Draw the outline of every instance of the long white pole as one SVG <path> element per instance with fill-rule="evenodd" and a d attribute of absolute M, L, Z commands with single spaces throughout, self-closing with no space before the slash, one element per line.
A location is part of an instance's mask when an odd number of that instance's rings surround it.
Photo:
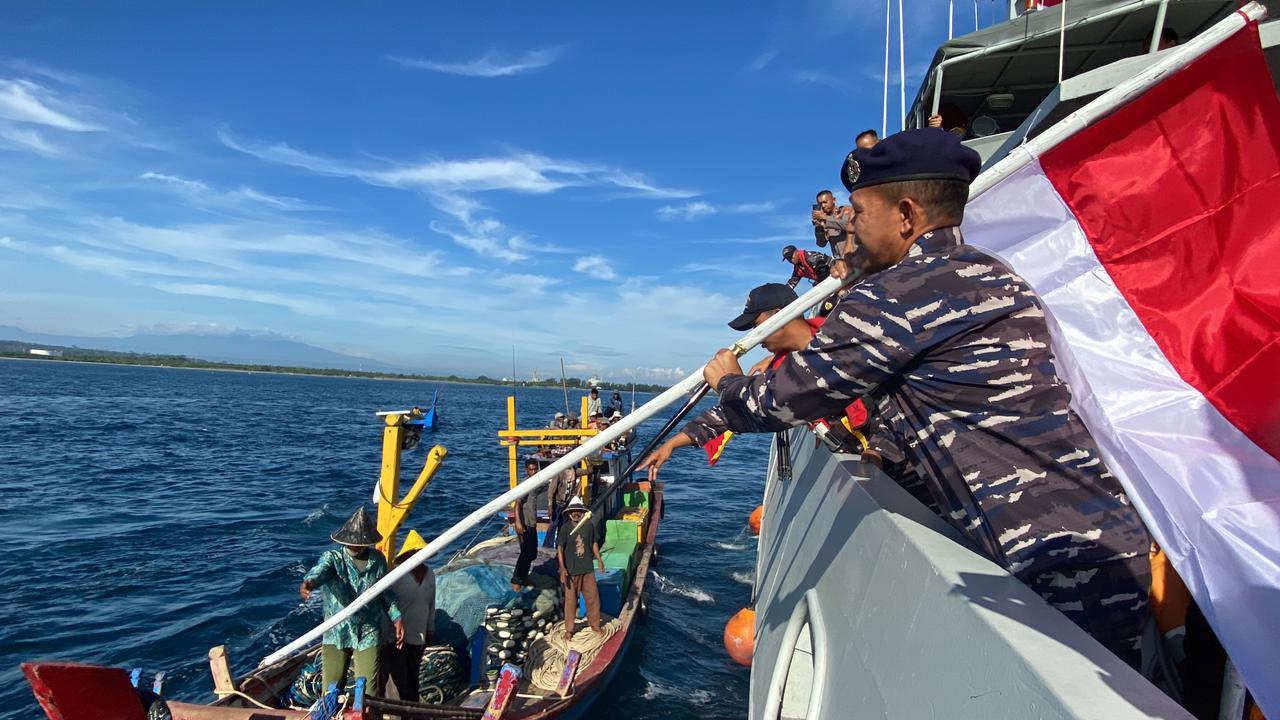
<path fill-rule="evenodd" d="M 1063 81 L 1064 71 L 1065 37 L 1066 15 L 1067 0 L 1063 0 L 1060 4 L 1060 27 L 1059 42 L 1058 65 L 1058 75 L 1057 80 L 1060 85 Z"/>
<path fill-rule="evenodd" d="M 905 75 L 905 55 L 904 38 L 903 15 L 903 0 L 898 0 L 898 21 L 899 61 L 900 99 L 900 129 L 905 130 L 906 117 L 905 108 L 905 97 L 906 93 L 905 84 L 906 80 Z"/>
<path fill-rule="evenodd" d="M 889 87 L 889 60 L 891 29 L 891 0 L 886 0 L 886 5 L 885 18 L 886 16 L 884 43 L 884 64 L 883 69 L 884 87 L 882 105 L 882 116 L 881 137 L 888 136 L 887 116 L 887 107 Z"/>
<path fill-rule="evenodd" d="M 665 407 L 687 395 L 703 381 L 703 369 L 699 369 L 686 378 L 643 405 L 638 409 L 544 468 L 533 476 L 478 508 L 408 558 L 340 611 L 297 639 L 266 657 L 259 666 L 266 666 L 287 658 L 311 645 L 327 631 L 345 620 L 389 588 L 398 580 L 478 524 L 489 519 L 512 504 L 516 500 L 534 493 L 562 471 L 573 466 L 656 414 Z M 763 339 L 823 300 L 840 288 L 844 281 L 830 277 L 815 286 L 795 301 L 738 340 L 733 347 L 742 354 L 758 345 Z"/>
<path fill-rule="evenodd" d="M 948 32 L 947 36 L 949 40 L 953 38 L 954 30 L 954 0 L 948 0 Z"/>

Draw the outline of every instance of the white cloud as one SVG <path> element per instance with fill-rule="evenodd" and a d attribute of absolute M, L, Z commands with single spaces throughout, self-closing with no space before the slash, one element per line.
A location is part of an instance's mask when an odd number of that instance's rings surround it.
<path fill-rule="evenodd" d="M 585 274 L 594 278 L 602 280 L 617 280 L 617 274 L 609 261 L 600 255 L 590 255 L 578 257 L 573 266 L 573 271 Z"/>
<path fill-rule="evenodd" d="M 677 206 L 668 205 L 657 209 L 656 214 L 660 219 L 669 221 L 674 220 L 692 221 L 723 213 L 733 215 L 772 212 L 776 207 L 773 202 L 745 203 L 717 206 L 704 201 L 693 201 Z"/>
<path fill-rule="evenodd" d="M 444 61 L 391 56 L 386 58 L 406 68 L 425 70 L 459 76 L 488 78 L 505 77 L 533 72 L 551 65 L 563 54 L 564 46 L 557 46 L 527 52 L 509 59 L 493 50 L 476 59 L 464 61 Z"/>
<path fill-rule="evenodd" d="M 756 237 L 735 237 L 711 239 L 700 239 L 691 241 L 696 244 L 722 245 L 745 244 L 798 244 L 814 241 L 813 234 L 806 235 L 798 233 L 786 233 Z"/>
<path fill-rule="evenodd" d="M 7 140 L 13 144 L 41 155 L 50 156 L 62 155 L 62 150 L 51 143 L 40 133 L 33 129 L 0 124 L 0 138 Z"/>
<path fill-rule="evenodd" d="M 321 209 L 296 198 L 271 195 L 246 186 L 228 190 L 217 189 L 202 181 L 151 171 L 147 171 L 139 175 L 139 179 L 156 182 L 188 199 L 192 204 L 200 207 L 217 206 L 234 207 L 248 205 L 264 206 L 275 210 L 290 211 Z"/>
<path fill-rule="evenodd" d="M 454 193 L 443 193 L 431 196 L 437 208 L 454 219 L 456 224 L 435 221 L 429 224 L 430 230 L 450 238 L 456 243 L 490 260 L 501 260 L 509 263 L 525 260 L 537 253 L 562 253 L 568 251 L 555 245 L 538 243 L 525 235 L 511 231 L 500 221 L 492 217 L 480 217 L 479 213 L 487 209 L 477 201 Z"/>
<path fill-rule="evenodd" d="M 530 194 L 545 194 L 572 187 L 616 187 L 643 196 L 665 198 L 695 196 L 697 191 L 660 187 L 639 174 L 598 164 L 556 159 L 533 153 L 513 153 L 505 156 L 453 159 L 433 158 L 415 162 L 378 166 L 364 166 L 314 155 L 282 143 L 269 144 L 242 140 L 224 130 L 219 133 L 219 138 L 227 147 L 272 163 L 302 168 L 321 174 L 354 178 L 372 185 L 440 193 L 475 191 L 507 191 Z"/>
<path fill-rule="evenodd" d="M 747 66 L 747 70 L 751 72 L 759 72 L 763 70 L 767 67 L 776 59 L 779 54 L 778 50 L 768 50 L 761 53 Z"/>
<path fill-rule="evenodd" d="M 549 287 L 554 286 L 557 282 L 554 278 L 533 274 L 512 273 L 498 275 L 492 280 L 496 285 L 513 290 L 524 291 L 534 294 L 541 294 Z"/>
<path fill-rule="evenodd" d="M 60 100 L 55 92 L 37 83 L 22 79 L 0 79 L 0 118 L 16 122 L 34 124 L 71 132 L 91 132 L 100 131 L 104 128 L 94 123 L 74 117 L 70 114 L 73 110 L 64 106 L 65 102 Z"/>
<path fill-rule="evenodd" d="M 657 216 L 664 220 L 681 220 L 690 221 L 716 214 L 717 210 L 707 202 L 700 201 L 686 203 L 681 206 L 663 206 L 656 211 Z"/>

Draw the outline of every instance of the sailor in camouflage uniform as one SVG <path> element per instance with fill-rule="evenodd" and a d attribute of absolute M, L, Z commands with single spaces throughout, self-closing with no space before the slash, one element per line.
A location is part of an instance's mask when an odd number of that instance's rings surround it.
<path fill-rule="evenodd" d="M 855 149 L 841 170 L 856 213 L 853 225 L 860 247 L 858 260 L 870 272 L 837 306 L 808 347 L 789 356 L 777 369 L 753 376 L 743 375 L 733 354 L 725 349 L 708 364 L 706 378 L 718 392 L 726 426 L 737 432 L 772 432 L 836 413 L 858 395 L 871 400 L 908 466 L 925 482 L 944 515 L 984 551 L 1120 657 L 1136 667 L 1150 581 L 1147 532 L 1115 477 L 1107 470 L 1087 429 L 1069 406 L 1070 390 L 1056 374 L 1043 305 L 1028 284 L 998 259 L 964 243 L 959 229 L 969 185 L 979 169 L 979 157 L 950 133 L 925 128 L 892 135 L 870 149 Z"/>

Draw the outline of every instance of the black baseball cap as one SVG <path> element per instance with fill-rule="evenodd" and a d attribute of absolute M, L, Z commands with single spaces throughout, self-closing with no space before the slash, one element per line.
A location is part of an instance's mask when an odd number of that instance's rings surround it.
<path fill-rule="evenodd" d="M 728 323 L 731 328 L 738 331 L 746 331 L 752 328 L 758 314 L 770 310 L 782 309 L 799 298 L 796 292 L 790 287 L 784 284 L 776 283 L 768 283 L 755 288 L 750 291 L 743 313 Z"/>

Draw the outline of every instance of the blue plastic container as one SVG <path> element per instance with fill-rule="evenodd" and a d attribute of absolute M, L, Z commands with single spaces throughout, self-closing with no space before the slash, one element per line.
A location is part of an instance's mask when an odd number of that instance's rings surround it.
<path fill-rule="evenodd" d="M 595 575 L 600 602 L 601 614 L 617 618 L 621 611 L 626 590 L 625 581 L 625 571 L 620 568 L 610 568 L 601 573 L 597 568 Z M 586 612 L 584 599 L 579 595 L 577 616 L 584 619 Z"/>

